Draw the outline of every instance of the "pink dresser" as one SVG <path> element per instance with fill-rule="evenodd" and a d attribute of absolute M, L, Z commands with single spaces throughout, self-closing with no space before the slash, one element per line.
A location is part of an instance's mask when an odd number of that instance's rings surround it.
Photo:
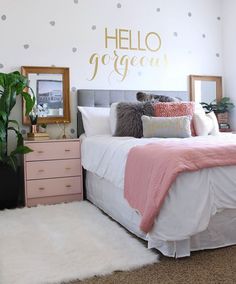
<path fill-rule="evenodd" d="M 25 203 L 28 207 L 40 204 L 54 204 L 62 202 L 68 202 L 76 200 L 83 200 L 83 194 L 82 171 L 80 156 L 80 143 L 79 139 L 63 139 L 59 140 L 26 141 L 23 143 L 34 151 L 24 156 L 24 170 L 25 192 Z"/>

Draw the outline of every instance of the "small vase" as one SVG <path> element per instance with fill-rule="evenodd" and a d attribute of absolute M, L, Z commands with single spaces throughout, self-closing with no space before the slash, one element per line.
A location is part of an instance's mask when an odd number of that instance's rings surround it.
<path fill-rule="evenodd" d="M 37 125 L 36 124 L 32 124 L 31 127 L 31 128 L 30 132 L 33 133 L 37 133 Z"/>

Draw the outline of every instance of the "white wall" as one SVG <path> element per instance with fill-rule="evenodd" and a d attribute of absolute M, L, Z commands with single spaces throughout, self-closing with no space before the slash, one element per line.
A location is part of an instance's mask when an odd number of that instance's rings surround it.
<path fill-rule="evenodd" d="M 0 33 L 1 37 L 0 52 L 0 72 L 7 72 L 20 69 L 21 66 L 64 66 L 70 68 L 71 103 L 72 124 L 67 127 L 76 129 L 76 89 L 125 89 L 180 90 L 187 90 L 188 86 L 187 76 L 191 74 L 212 75 L 222 75 L 221 20 L 221 0 L 148 0 L 144 1 L 130 0 L 88 0 L 84 1 L 72 0 L 44 0 L 40 1 L 24 0 L 19 1 L 11 0 L 0 0 Z M 124 49 L 116 48 L 114 40 L 108 40 L 108 47 L 105 46 L 105 27 L 110 35 L 115 35 L 115 30 L 124 29 L 121 34 L 125 39 L 121 40 L 121 45 Z M 90 81 L 95 67 L 88 62 L 93 53 L 97 53 L 100 59 L 97 73 L 94 79 Z M 19 101 L 13 115 L 21 121 L 21 105 Z M 148 50 L 147 45 L 153 50 L 158 44 L 156 33 L 161 37 L 161 48 L 155 52 Z M 59 136 L 59 128 L 55 125 L 50 128 L 51 135 L 55 137 Z M 128 62 L 127 75 L 122 79 L 125 64 L 121 65 L 121 59 L 124 54 L 123 63 Z M 159 63 L 156 67 L 150 66 L 150 58 L 159 59 Z M 101 57 L 106 54 L 104 58 L 106 65 L 101 65 Z M 139 46 L 146 50 L 133 50 Z M 145 66 L 140 65 L 140 61 L 146 62 Z M 145 45 L 146 35 L 149 43 Z M 114 58 L 114 50 L 118 56 Z M 128 47 L 132 43 L 132 50 Z"/>
<path fill-rule="evenodd" d="M 223 8 L 222 16 L 223 18 L 223 57 L 224 63 L 223 67 L 224 89 L 224 95 L 231 97 L 236 106 L 236 35 L 235 31 L 236 21 L 236 0 L 222 0 Z M 236 111 L 235 107 L 231 113 L 231 128 L 235 130 L 236 128 Z"/>

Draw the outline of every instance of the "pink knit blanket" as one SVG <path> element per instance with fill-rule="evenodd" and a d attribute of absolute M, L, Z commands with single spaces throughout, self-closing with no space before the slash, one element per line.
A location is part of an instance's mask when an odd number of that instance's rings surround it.
<path fill-rule="evenodd" d="M 180 173 L 188 171 L 196 171 L 205 168 L 215 167 L 219 166 L 236 165 L 236 143 L 226 144 L 226 143 L 199 141 L 196 142 L 184 140 L 185 141 L 163 141 L 156 143 L 133 147 L 129 152 L 126 164 L 125 175 L 125 185 L 124 194 L 131 207 L 137 209 L 142 215 L 140 227 L 142 231 L 149 232 L 154 224 L 154 220 L 157 216 L 170 187 Z"/>

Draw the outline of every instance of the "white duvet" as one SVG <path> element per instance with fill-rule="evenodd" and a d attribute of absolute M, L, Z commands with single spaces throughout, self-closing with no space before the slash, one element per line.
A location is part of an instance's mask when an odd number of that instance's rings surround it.
<path fill-rule="evenodd" d="M 211 216 L 227 208 L 236 208 L 236 164 L 235 166 L 217 167 L 208 169 L 204 169 L 196 172 L 187 172 L 179 175 L 177 179 L 172 185 L 163 205 L 153 228 L 150 234 L 157 239 L 169 241 L 186 239 L 204 230 L 208 227 L 209 221 Z M 136 145 L 142 145 L 159 141 L 159 138 L 145 138 L 139 139 L 128 137 L 93 136 L 91 137 L 82 137 L 82 144 L 81 148 L 82 164 L 85 169 L 109 181 L 119 189 L 123 191 L 124 185 L 125 164 L 129 150 Z M 197 137 L 185 138 L 195 140 L 210 139 L 236 142 L 236 135 L 232 134 L 225 134 L 225 135 L 202 137 Z M 176 137 L 168 140 L 178 140 Z"/>

